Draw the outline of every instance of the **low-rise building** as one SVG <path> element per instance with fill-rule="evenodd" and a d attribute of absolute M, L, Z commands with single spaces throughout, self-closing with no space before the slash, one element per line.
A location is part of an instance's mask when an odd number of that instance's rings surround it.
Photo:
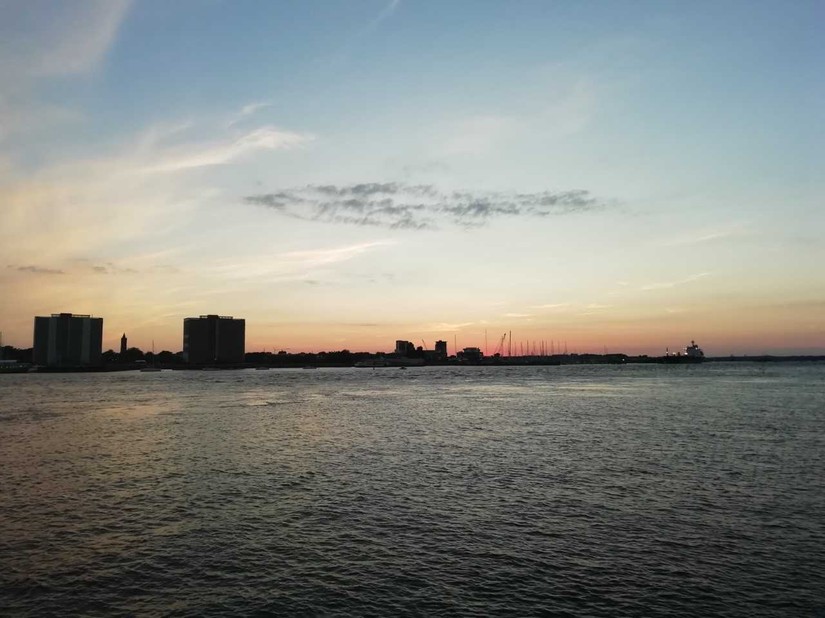
<path fill-rule="evenodd" d="M 457 353 L 458 359 L 463 362 L 474 363 L 480 362 L 483 357 L 483 353 L 480 348 L 476 347 L 468 347 Z"/>

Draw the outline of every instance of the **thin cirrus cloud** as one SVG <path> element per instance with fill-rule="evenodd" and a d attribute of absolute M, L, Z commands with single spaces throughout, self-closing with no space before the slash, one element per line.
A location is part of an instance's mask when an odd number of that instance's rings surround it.
<path fill-rule="evenodd" d="M 433 185 L 415 185 L 397 182 L 342 185 L 311 185 L 264 194 L 245 196 L 246 203 L 264 207 L 281 216 L 304 220 L 351 225 L 413 230 L 437 229 L 446 225 L 468 228 L 481 226 L 496 218 L 532 217 L 537 218 L 595 211 L 605 207 L 605 203 L 592 196 L 588 191 L 574 190 L 557 192 L 547 191 L 530 193 L 469 191 L 445 191 Z"/>
<path fill-rule="evenodd" d="M 388 18 L 397 10 L 401 3 L 401 0 L 390 0 L 380 12 L 363 27 L 359 34 L 361 35 L 365 34 L 378 26 L 382 22 Z"/>
<path fill-rule="evenodd" d="M 458 323 L 441 322 L 437 323 L 423 325 L 417 330 L 428 332 L 432 331 L 437 332 L 439 331 L 444 332 L 457 332 L 463 329 L 478 324 L 475 322 L 464 322 Z"/>
<path fill-rule="evenodd" d="M 394 242 L 386 240 L 375 241 L 328 249 L 297 251 L 287 252 L 280 255 L 286 260 L 303 262 L 313 265 L 321 265 L 345 261 L 379 247 L 395 244 Z"/>
<path fill-rule="evenodd" d="M 346 62 L 356 42 L 365 37 L 378 28 L 380 24 L 394 14 L 401 4 L 401 0 L 390 0 L 381 10 L 371 18 L 364 22 L 362 26 L 350 34 L 342 44 L 341 48 L 334 55 L 331 59 L 337 63 Z"/>
<path fill-rule="evenodd" d="M 666 240 L 657 243 L 661 246 L 683 246 L 710 243 L 749 235 L 752 232 L 747 228 L 743 226 L 735 226 L 727 228 L 698 232 Z"/>
<path fill-rule="evenodd" d="M 206 145 L 180 147 L 165 154 L 157 164 L 148 167 L 143 171 L 152 172 L 175 172 L 204 167 L 226 164 L 257 151 L 288 149 L 302 146 L 314 139 L 312 135 L 297 133 L 269 126 L 259 128 L 235 139 Z"/>
<path fill-rule="evenodd" d="M 254 115 L 259 111 L 272 106 L 272 103 L 263 101 L 265 102 L 254 102 L 243 106 L 229 121 L 226 126 L 229 128 Z"/>
<path fill-rule="evenodd" d="M 113 44 L 131 5 L 130 0 L 94 0 L 58 3 L 41 0 L 29 0 L 25 2 L 0 2 L 0 82 L 4 86 L 0 98 L 0 142 L 31 131 L 78 120 L 83 114 L 58 104 L 39 101 L 36 96 L 37 88 L 44 80 L 91 73 L 99 67 Z"/>
<path fill-rule="evenodd" d="M 25 79 L 53 75 L 62 75 L 84 73 L 93 69 L 100 63 L 115 40 L 120 27 L 131 5 L 131 0 L 88 0 L 84 2 L 55 3 L 42 0 L 29 0 L 25 2 L 3 4 L 0 8 L 0 55 L 15 61 L 3 63 L 0 67 L 7 78 L 9 74 Z"/>
<path fill-rule="evenodd" d="M 569 307 L 571 303 L 550 303 L 548 304 L 536 305 L 531 308 L 537 309 L 548 310 L 561 309 Z"/>
<path fill-rule="evenodd" d="M 268 277 L 283 278 L 289 280 L 305 280 L 308 274 L 319 269 L 325 269 L 339 263 L 349 261 L 367 253 L 396 243 L 390 240 L 378 240 L 364 243 L 328 248 L 283 252 L 265 256 L 257 255 L 253 258 L 234 260 L 217 264 L 214 269 L 214 273 L 233 279 Z"/>
<path fill-rule="evenodd" d="M 652 283 L 644 285 L 639 288 L 643 291 L 648 291 L 673 288 L 677 286 L 693 282 L 711 275 L 707 272 L 703 272 L 692 275 L 685 278 L 673 281 Z"/>

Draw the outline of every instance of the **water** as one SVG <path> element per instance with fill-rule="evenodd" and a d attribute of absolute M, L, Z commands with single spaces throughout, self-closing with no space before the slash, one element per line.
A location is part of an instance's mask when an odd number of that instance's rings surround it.
<path fill-rule="evenodd" d="M 707 364 L 700 366 L 624 366 L 281 370 L 259 371 L 0 375 L 0 613 L 7 615 L 390 615 L 825 616 L 825 364 Z"/>

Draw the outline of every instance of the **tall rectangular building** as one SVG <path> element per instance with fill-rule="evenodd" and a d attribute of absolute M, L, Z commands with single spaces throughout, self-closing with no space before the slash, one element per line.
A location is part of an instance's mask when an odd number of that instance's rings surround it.
<path fill-rule="evenodd" d="M 183 355 L 186 362 L 193 364 L 233 363 L 244 363 L 245 349 L 245 319 L 236 319 L 230 316 L 203 315 L 197 318 L 184 318 Z"/>
<path fill-rule="evenodd" d="M 103 325 L 103 319 L 84 315 L 77 315 L 69 313 L 60 313 L 45 317 L 35 317 L 34 326 L 33 361 L 37 365 L 51 367 L 95 367 L 101 364 Z"/>

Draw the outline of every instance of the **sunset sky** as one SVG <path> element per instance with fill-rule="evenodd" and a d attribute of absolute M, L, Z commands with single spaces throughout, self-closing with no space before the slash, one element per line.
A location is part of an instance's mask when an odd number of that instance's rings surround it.
<path fill-rule="evenodd" d="M 431 0 L 220 1 L 116 0 L 63 2 L 24 0 L 0 3 L 0 319 L 4 344 L 31 347 L 33 317 L 65 311 L 104 317 L 104 349 L 117 347 L 122 333 L 142 349 L 181 350 L 183 317 L 215 313 L 247 319 L 247 349 L 390 351 L 398 339 L 485 347 L 492 354 L 503 332 L 513 331 L 513 343 L 543 341 L 581 352 L 664 353 L 696 340 L 708 355 L 825 352 L 825 2 L 639 2 Z"/>

